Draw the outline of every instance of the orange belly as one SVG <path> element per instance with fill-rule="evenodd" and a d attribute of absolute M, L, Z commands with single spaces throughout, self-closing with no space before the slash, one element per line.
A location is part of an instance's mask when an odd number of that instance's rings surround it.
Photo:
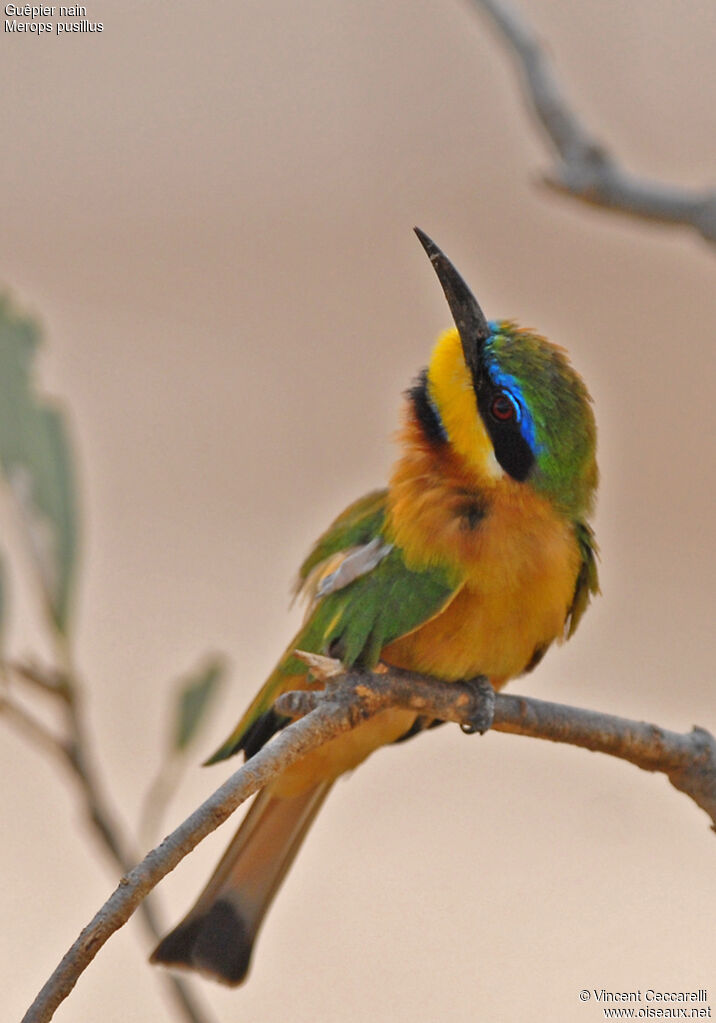
<path fill-rule="evenodd" d="M 489 597 L 479 590 L 464 587 L 446 610 L 412 633 L 390 644 L 383 652 L 383 659 L 386 663 L 451 681 L 486 675 L 496 687 L 525 670 L 536 651 L 545 649 L 556 639 L 561 638 L 576 576 L 572 576 L 570 583 L 560 591 L 554 580 L 545 580 L 545 586 L 534 586 L 530 591 Z"/>

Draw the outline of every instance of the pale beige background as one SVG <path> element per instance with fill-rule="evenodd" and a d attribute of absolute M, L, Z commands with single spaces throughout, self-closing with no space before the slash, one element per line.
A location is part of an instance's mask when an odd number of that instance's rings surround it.
<path fill-rule="evenodd" d="M 418 222 L 455 258 L 491 316 L 514 315 L 567 345 L 596 398 L 603 480 L 596 523 L 602 550 L 603 595 L 567 649 L 555 651 L 516 690 L 657 721 L 677 729 L 716 724 L 713 693 L 714 252 L 689 233 L 649 227 L 569 204 L 533 187 L 546 156 L 522 106 L 511 65 L 485 22 L 460 0 L 421 2 L 92 2 L 88 15 L 106 26 L 102 36 L 1 38 L 0 277 L 46 324 L 48 343 L 38 367 L 43 385 L 68 401 L 79 453 L 84 513 L 83 573 L 77 608 L 77 645 L 107 780 L 127 822 L 133 822 L 162 745 L 167 683 L 207 649 L 225 650 L 233 662 L 232 684 L 195 759 L 209 752 L 244 706 L 295 626 L 286 593 L 297 563 L 318 531 L 349 499 L 386 479 L 400 396 L 449 318 L 436 282 L 410 227 Z M 716 1004 L 714 841 L 705 817 L 664 781 L 602 757 L 495 734 L 471 739 L 450 727 L 381 754 L 336 789 L 266 924 L 250 983 L 237 993 L 203 985 L 221 1020 L 597 1021 L 601 1010 L 578 1001 L 579 989 L 710 988 Z M 523 0 L 583 113 L 636 170 L 690 186 L 716 179 L 714 4 L 689 0 Z M 52 766 L 3 729 L 0 988 L 5 1019 L 17 1019 L 71 940 L 112 888 L 112 875 L 88 844 L 76 801 Z M 171 1018 L 131 925 L 105 948 L 56 1019 L 110 1023 Z M 162 886 L 171 918 L 185 910 L 229 836 L 224 828 Z M 169 810 L 166 825 L 177 822 L 226 775 L 195 768 Z M 18 651 L 30 645 L 24 604 L 15 600 L 11 631 Z"/>

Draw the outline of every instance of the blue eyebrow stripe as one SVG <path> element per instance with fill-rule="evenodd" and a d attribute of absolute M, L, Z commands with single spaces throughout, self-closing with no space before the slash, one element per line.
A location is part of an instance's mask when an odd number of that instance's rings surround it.
<path fill-rule="evenodd" d="M 515 401 L 518 411 L 518 424 L 523 437 L 535 455 L 542 451 L 543 447 L 537 440 L 535 424 L 524 396 L 521 386 L 515 377 L 501 370 L 496 361 L 490 349 L 492 338 L 499 333 L 499 322 L 490 320 L 489 325 L 492 336 L 485 345 L 486 366 L 491 382 L 497 387 L 508 392 Z"/>

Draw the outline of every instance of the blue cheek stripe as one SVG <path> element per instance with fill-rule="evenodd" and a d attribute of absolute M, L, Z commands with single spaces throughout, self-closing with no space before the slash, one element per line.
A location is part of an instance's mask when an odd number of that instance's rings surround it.
<path fill-rule="evenodd" d="M 492 337 L 499 333 L 499 321 L 490 321 L 489 325 L 492 336 L 485 345 L 486 367 L 491 381 L 495 386 L 508 393 L 512 399 L 517 410 L 517 420 L 521 434 L 535 456 L 543 450 L 543 446 L 537 441 L 535 424 L 524 397 L 522 389 L 518 381 L 510 374 L 503 372 L 495 362 L 490 351 Z"/>

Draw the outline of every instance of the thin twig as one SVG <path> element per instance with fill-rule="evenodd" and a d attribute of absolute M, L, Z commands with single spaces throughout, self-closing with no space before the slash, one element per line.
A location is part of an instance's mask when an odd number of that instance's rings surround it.
<path fill-rule="evenodd" d="M 503 0 L 472 0 L 476 5 L 488 14 L 519 61 L 524 76 L 526 96 L 559 158 L 558 165 L 543 179 L 549 187 L 591 204 L 653 221 L 693 227 L 710 243 L 716 243 L 716 188 L 691 191 L 654 181 L 644 180 L 626 171 L 604 145 L 591 134 L 571 107 L 558 83 L 552 67 L 536 36 L 513 7 Z"/>
<path fill-rule="evenodd" d="M 425 717 L 456 721 L 468 732 L 488 720 L 494 699 L 494 729 L 574 744 L 621 757 L 649 771 L 664 771 L 675 786 L 690 795 L 716 822 L 716 740 L 701 728 L 684 735 L 639 722 L 517 696 L 489 695 L 484 688 L 470 683 L 446 683 L 407 672 L 366 673 L 356 672 L 337 673 L 336 663 L 323 658 L 313 664 L 313 673 L 323 676 L 326 689 L 284 694 L 277 703 L 281 713 L 302 717 L 288 726 L 248 761 L 137 866 L 123 877 L 118 887 L 72 945 L 27 1012 L 22 1023 L 47 1023 L 108 938 L 124 924 L 150 890 L 246 799 L 307 752 L 390 706 L 410 709 Z"/>
<path fill-rule="evenodd" d="M 58 673 L 53 670 L 14 664 L 7 666 L 43 691 L 59 700 L 65 715 L 67 738 L 58 737 L 26 710 L 6 695 L 0 696 L 0 713 L 36 747 L 51 755 L 70 771 L 82 796 L 86 812 L 95 836 L 99 838 L 102 848 L 109 853 L 114 866 L 126 873 L 137 860 L 137 856 L 129 847 L 104 795 L 89 752 L 89 744 L 84 726 L 79 684 L 72 674 Z M 206 1011 L 198 1005 L 189 984 L 182 978 L 167 974 L 163 979 L 168 990 L 188 1023 L 209 1023 Z M 158 941 L 163 930 L 152 901 L 148 900 L 141 903 L 140 912 L 145 928 L 153 942 Z"/>
<path fill-rule="evenodd" d="M 83 796 L 88 817 L 96 834 L 121 871 L 125 874 L 139 858 L 128 846 L 104 795 L 99 780 L 92 764 L 81 705 L 80 688 L 76 681 L 70 687 L 70 697 L 66 704 L 68 720 L 72 741 L 68 748 L 68 760 Z M 209 1018 L 204 1008 L 199 1006 L 190 984 L 184 979 L 167 973 L 164 978 L 167 987 L 179 1009 L 188 1023 L 208 1023 Z M 159 941 L 163 929 L 160 923 L 152 899 L 141 902 L 140 912 L 145 928 L 153 942 Z"/>
<path fill-rule="evenodd" d="M 67 687 L 66 680 L 62 674 L 50 668 L 40 666 L 31 662 L 17 661 L 9 661 L 6 665 L 7 670 L 16 678 L 30 685 L 34 688 L 52 697 L 58 697 L 67 698 Z"/>
<path fill-rule="evenodd" d="M 40 721 L 24 708 L 6 695 L 0 695 L 0 715 L 6 718 L 15 730 L 23 735 L 33 744 L 54 758 L 65 761 L 67 754 L 67 750 L 61 739 L 52 732 Z"/>

